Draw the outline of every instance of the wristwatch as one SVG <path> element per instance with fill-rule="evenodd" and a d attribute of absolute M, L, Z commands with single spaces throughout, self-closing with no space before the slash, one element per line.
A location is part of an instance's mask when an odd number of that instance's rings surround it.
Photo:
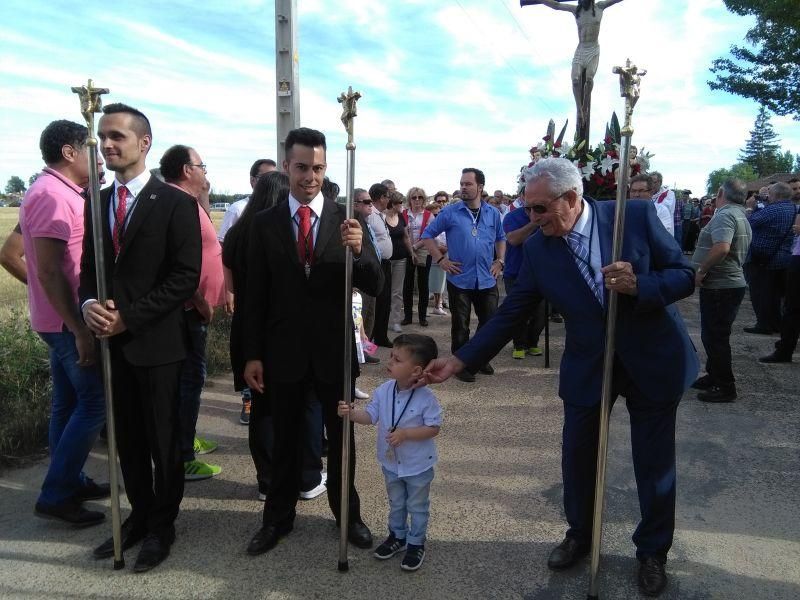
<path fill-rule="evenodd" d="M 502 268 L 504 269 L 505 264 L 504 259 L 500 258 L 497 258 L 495 261 L 500 263 Z"/>

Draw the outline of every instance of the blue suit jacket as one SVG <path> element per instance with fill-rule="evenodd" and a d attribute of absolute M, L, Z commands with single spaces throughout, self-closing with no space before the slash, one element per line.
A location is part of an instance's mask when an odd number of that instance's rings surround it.
<path fill-rule="evenodd" d="M 673 303 L 692 294 L 694 289 L 694 273 L 676 242 L 659 221 L 652 202 L 633 201 L 626 203 L 625 228 L 621 260 L 631 263 L 638 282 L 638 296 L 619 295 L 615 354 L 643 395 L 654 402 L 675 402 L 696 378 L 699 366 L 695 348 Z M 456 354 L 468 367 L 476 368 L 484 364 L 501 350 L 512 336 L 520 315 L 529 312 L 536 301 L 543 297 L 559 309 L 566 322 L 566 342 L 561 364 L 559 394 L 566 403 L 587 406 L 600 402 L 605 335 L 606 311 L 595 298 L 579 271 L 564 239 L 560 237 L 548 237 L 537 231 L 524 245 L 523 263 L 513 290 L 489 322 Z M 586 200 L 592 204 L 596 216 L 603 266 L 611 263 L 615 203 Z"/>

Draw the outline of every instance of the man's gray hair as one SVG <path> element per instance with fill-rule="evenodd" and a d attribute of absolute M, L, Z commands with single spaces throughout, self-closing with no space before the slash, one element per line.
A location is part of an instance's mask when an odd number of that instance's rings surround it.
<path fill-rule="evenodd" d="M 745 184 L 742 180 L 735 178 L 731 178 L 724 181 L 721 187 L 725 201 L 736 204 L 744 205 L 747 197 L 747 189 Z"/>
<path fill-rule="evenodd" d="M 583 186 L 581 173 L 569 159 L 552 157 L 541 159 L 523 171 L 523 176 L 527 186 L 535 179 L 543 178 L 548 180 L 550 192 L 557 196 L 565 193 L 570 190 L 574 190 L 580 198 L 583 193 Z"/>
<path fill-rule="evenodd" d="M 788 183 L 778 182 L 769 187 L 769 202 L 775 202 L 785 200 L 790 200 L 792 197 L 792 191 L 791 187 Z"/>

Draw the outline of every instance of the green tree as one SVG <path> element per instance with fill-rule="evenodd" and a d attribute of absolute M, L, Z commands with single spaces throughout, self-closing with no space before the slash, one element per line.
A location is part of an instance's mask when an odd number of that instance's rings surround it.
<path fill-rule="evenodd" d="M 732 46 L 730 51 L 733 58 L 719 58 L 713 61 L 711 71 L 717 79 L 708 83 L 712 90 L 720 90 L 754 100 L 779 115 L 792 115 L 795 120 L 800 120 L 800 23 L 797 0 L 723 0 L 729 11 L 744 16 L 755 16 L 756 24 L 744 37 L 750 47 Z"/>
<path fill-rule="evenodd" d="M 733 178 L 737 178 L 745 182 L 757 180 L 758 176 L 753 169 L 751 165 L 744 163 L 737 163 L 731 167 L 718 169 L 710 173 L 707 180 L 707 194 L 712 195 L 716 194 L 719 188 L 726 179 Z"/>
<path fill-rule="evenodd" d="M 792 171 L 794 164 L 795 158 L 791 151 L 787 150 L 787 151 L 777 154 L 776 159 L 775 172 L 787 173 Z"/>
<path fill-rule="evenodd" d="M 10 177 L 6 185 L 5 190 L 7 194 L 14 193 L 20 193 L 26 191 L 26 186 L 23 180 L 18 176 L 15 175 Z"/>
<path fill-rule="evenodd" d="M 739 161 L 750 165 L 758 176 L 765 176 L 777 172 L 777 166 L 780 148 L 779 139 L 770 122 L 770 118 L 766 109 L 762 105 L 756 118 L 754 127 L 750 132 L 750 137 L 747 141 L 744 149 L 740 150 Z"/>
<path fill-rule="evenodd" d="M 40 175 L 40 172 L 38 172 L 31 175 L 28 180 L 28 186 L 32 185 Z"/>

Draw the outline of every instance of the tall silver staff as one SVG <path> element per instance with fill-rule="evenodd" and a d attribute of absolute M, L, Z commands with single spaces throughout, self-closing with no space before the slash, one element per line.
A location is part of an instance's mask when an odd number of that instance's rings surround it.
<path fill-rule="evenodd" d="M 590 583 L 588 600 L 598 600 L 598 581 L 604 498 L 612 382 L 615 348 L 615 334 L 617 313 L 618 293 L 612 289 L 609 294 L 606 331 L 597 461 L 597 467 L 591 550 Z M 640 78 L 645 75 L 647 71 L 641 71 L 627 59 L 625 67 L 614 67 L 612 72 L 619 75 L 621 96 L 625 98 L 625 122 L 621 132 L 621 152 L 617 192 L 612 252 L 612 262 L 618 262 L 621 258 L 624 227 L 625 207 L 627 198 L 629 155 L 633 131 L 631 120 L 634 107 L 639 97 Z"/>
<path fill-rule="evenodd" d="M 105 259 L 103 249 L 103 223 L 107 216 L 103 215 L 100 199 L 100 188 L 97 164 L 97 140 L 94 133 L 94 114 L 101 111 L 102 102 L 100 96 L 109 93 L 108 88 L 95 88 L 90 78 L 87 85 L 70 88 L 80 97 L 81 111 L 88 127 L 89 194 L 93 228 L 92 235 L 95 259 L 98 299 L 104 307 L 108 297 L 105 276 Z M 113 397 L 109 342 L 108 338 L 100 338 L 100 356 L 105 396 L 108 455 L 114 558 L 113 566 L 115 570 L 124 569 L 124 561 L 121 545 L 121 524 L 117 460 L 117 449 L 114 422 Z"/>
<path fill-rule="evenodd" d="M 340 537 L 338 570 L 343 572 L 349 569 L 347 553 L 349 514 L 349 491 L 350 455 L 351 451 L 350 438 L 351 425 L 349 414 L 345 414 L 342 418 L 341 494 L 340 519 Z M 344 315 L 345 331 L 343 349 L 343 399 L 349 403 L 352 399 L 352 338 L 353 334 L 352 319 L 352 248 L 345 246 L 345 283 L 344 287 L 345 301 Z M 355 146 L 353 132 L 353 118 L 357 116 L 356 105 L 362 94 L 353 91 L 351 85 L 347 92 L 340 95 L 337 101 L 344 106 L 341 118 L 347 132 L 348 138 L 347 145 L 346 216 L 348 220 L 353 218 L 353 206 L 355 167 Z"/>

